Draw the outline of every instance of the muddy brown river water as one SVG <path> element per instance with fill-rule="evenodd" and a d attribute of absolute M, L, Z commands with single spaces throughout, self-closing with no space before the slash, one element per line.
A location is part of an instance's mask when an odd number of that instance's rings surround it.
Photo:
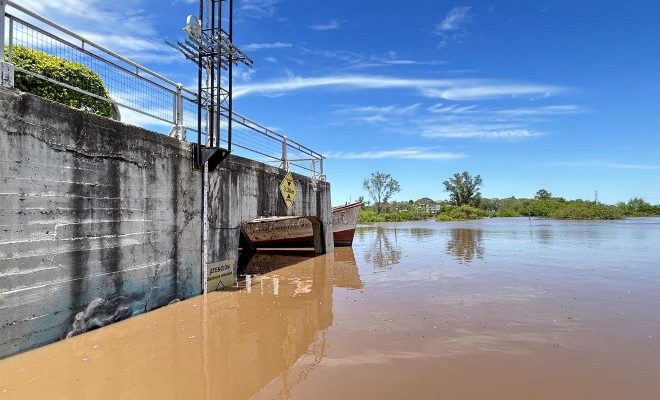
<path fill-rule="evenodd" d="M 362 227 L 357 230 L 354 248 L 341 248 L 329 256 L 311 257 L 301 252 L 287 255 L 263 253 L 250 261 L 243 272 L 247 276 L 240 290 L 214 293 L 184 301 L 104 328 L 0 361 L 0 399 L 239 399 L 243 398 L 358 399 L 364 398 L 493 399 L 660 399 L 660 219 L 640 219 L 610 222 L 566 222 L 519 219 L 494 219 L 459 223 L 415 222 Z"/>

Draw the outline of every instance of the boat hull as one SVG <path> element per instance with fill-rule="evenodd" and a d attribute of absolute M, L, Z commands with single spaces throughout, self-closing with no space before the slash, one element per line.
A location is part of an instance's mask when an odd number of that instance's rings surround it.
<path fill-rule="evenodd" d="M 243 232 L 254 248 L 291 248 L 314 247 L 312 222 L 305 217 L 275 217 L 273 218 L 263 218 L 252 221 L 243 226 Z M 358 217 L 362 202 L 334 208 L 332 216 L 333 224 L 333 237 L 335 245 L 339 247 L 352 245 Z"/>

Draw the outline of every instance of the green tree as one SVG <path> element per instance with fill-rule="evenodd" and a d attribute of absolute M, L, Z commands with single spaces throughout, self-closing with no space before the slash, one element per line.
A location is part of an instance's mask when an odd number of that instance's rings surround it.
<path fill-rule="evenodd" d="M 536 199 L 546 200 L 552 198 L 552 193 L 545 189 L 542 189 L 538 190 L 535 196 Z"/>
<path fill-rule="evenodd" d="M 636 197 L 631 199 L 627 202 L 626 207 L 631 214 L 649 214 L 653 212 L 653 207 L 647 202 L 640 198 Z"/>
<path fill-rule="evenodd" d="M 381 212 L 382 205 L 390 199 L 392 195 L 400 191 L 400 184 L 389 174 L 378 172 L 373 172 L 369 178 L 363 181 L 363 188 L 368 191 L 374 202 L 377 212 Z"/>
<path fill-rule="evenodd" d="M 21 46 L 13 46 L 12 51 L 12 62 L 15 66 L 83 90 L 109 100 L 109 94 L 101 77 L 94 71 L 82 64 L 74 62 L 36 50 L 29 49 Z M 15 72 L 15 87 L 19 90 L 39 96 L 68 106 L 89 111 L 102 116 L 111 118 L 118 119 L 118 111 L 112 102 L 93 97 L 64 87 L 55 83 L 18 71 Z"/>
<path fill-rule="evenodd" d="M 446 191 L 450 193 L 450 202 L 455 205 L 466 205 L 479 206 L 481 195 L 479 189 L 482 183 L 482 178 L 478 175 L 472 177 L 469 172 L 465 171 L 462 173 L 455 173 L 452 178 L 443 182 Z"/>

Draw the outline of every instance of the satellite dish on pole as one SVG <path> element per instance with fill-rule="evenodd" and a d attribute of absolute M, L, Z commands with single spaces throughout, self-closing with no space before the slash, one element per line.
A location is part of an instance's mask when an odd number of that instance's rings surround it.
<path fill-rule="evenodd" d="M 188 15 L 186 21 L 186 25 L 184 31 L 188 33 L 192 38 L 199 39 L 201 36 L 201 24 L 197 17 L 193 15 Z"/>

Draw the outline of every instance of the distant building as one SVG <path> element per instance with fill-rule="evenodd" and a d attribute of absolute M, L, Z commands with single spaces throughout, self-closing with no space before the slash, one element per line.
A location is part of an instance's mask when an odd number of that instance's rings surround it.
<path fill-rule="evenodd" d="M 435 201 L 429 198 L 422 198 L 415 201 L 415 205 L 421 210 L 427 213 L 435 213 L 440 212 L 443 206 L 441 202 Z"/>

